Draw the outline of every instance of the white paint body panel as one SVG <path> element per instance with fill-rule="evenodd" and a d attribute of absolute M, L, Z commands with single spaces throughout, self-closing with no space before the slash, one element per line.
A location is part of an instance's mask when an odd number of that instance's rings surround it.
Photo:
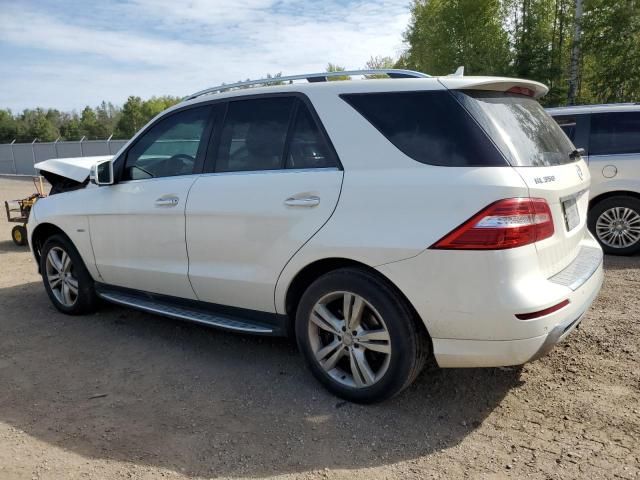
<path fill-rule="evenodd" d="M 634 192 L 640 194 L 640 153 L 636 154 L 604 155 L 590 155 L 588 159 L 590 172 L 592 177 L 592 186 L 590 192 L 590 196 L 592 199 L 606 193 L 615 192 Z M 615 171 L 615 175 L 608 177 L 604 175 L 610 175 Z"/>
<path fill-rule="evenodd" d="M 588 168 L 584 160 L 574 163 L 551 167 L 517 167 L 513 169 L 520 174 L 529 188 L 529 195 L 534 198 L 545 198 L 551 210 L 554 222 L 554 235 L 535 244 L 539 259 L 541 271 L 545 278 L 552 276 L 564 268 L 576 257 L 582 240 L 587 230 L 587 220 L 590 179 Z M 578 226 L 570 231 L 566 230 L 562 201 L 572 197 L 576 197 L 580 220 Z M 535 183 L 545 178 L 554 180 L 544 183 Z"/>
<path fill-rule="evenodd" d="M 188 280 L 188 261 L 185 240 L 185 209 L 188 192 L 198 176 L 193 175 L 124 182 L 114 185 L 81 190 L 86 196 L 84 208 L 89 218 L 91 237 L 97 269 L 105 283 L 157 293 L 192 299 L 196 298 Z M 168 196 L 178 198 L 176 206 L 156 206 L 156 200 Z"/>
<path fill-rule="evenodd" d="M 226 305 L 274 313 L 274 289 L 277 279 L 285 264 L 323 225 L 334 211 L 340 194 L 343 172 L 333 168 L 329 169 L 225 173 L 202 175 L 195 183 L 189 196 L 186 214 L 187 245 L 189 258 L 189 278 L 199 300 Z M 309 207 L 284 205 L 289 197 L 301 198 L 318 197 L 319 205 Z"/>

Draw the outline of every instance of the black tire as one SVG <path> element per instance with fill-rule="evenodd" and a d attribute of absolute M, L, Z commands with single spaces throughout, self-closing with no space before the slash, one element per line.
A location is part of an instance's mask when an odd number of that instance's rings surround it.
<path fill-rule="evenodd" d="M 589 229 L 602 247 L 605 253 L 615 255 L 632 255 L 640 251 L 640 238 L 632 244 L 622 247 L 616 247 L 615 245 L 609 244 L 599 235 L 597 226 L 598 220 L 601 216 L 612 209 L 619 207 L 626 208 L 633 210 L 636 215 L 640 216 L 640 199 L 630 196 L 624 195 L 620 195 L 607 198 L 597 203 L 590 209 L 588 219 L 588 225 Z"/>
<path fill-rule="evenodd" d="M 405 299 L 387 282 L 377 276 L 362 269 L 352 268 L 344 268 L 325 274 L 310 285 L 301 298 L 296 313 L 296 337 L 298 345 L 315 377 L 330 391 L 341 398 L 358 403 L 372 403 L 382 401 L 396 395 L 413 382 L 422 369 L 429 354 L 430 342 L 426 331 Z M 335 377 L 335 372 L 341 372 L 340 368 L 331 370 L 334 376 L 330 375 L 321 365 L 315 356 L 311 330 L 315 329 L 325 335 L 333 335 L 331 343 L 342 339 L 334 334 L 323 331 L 312 324 L 311 315 L 316 303 L 341 292 L 348 292 L 358 296 L 370 305 L 383 320 L 383 324 L 388 332 L 390 351 L 388 360 L 385 360 L 386 370 L 379 370 L 380 377 L 369 386 L 348 386 L 338 381 Z M 360 352 L 368 352 L 367 348 L 349 343 L 349 347 L 339 347 L 352 351 L 356 348 L 361 348 Z M 348 362 L 350 358 L 348 351 L 340 362 Z M 370 309 L 365 310 L 372 319 L 377 318 Z M 349 335 L 350 342 L 357 338 L 354 331 L 354 336 Z"/>
<path fill-rule="evenodd" d="M 21 225 L 17 225 L 13 227 L 11 234 L 12 239 L 15 244 L 19 246 L 25 246 L 28 242 L 27 231 L 25 227 Z"/>
<path fill-rule="evenodd" d="M 46 240 L 41 250 L 40 267 L 44 285 L 47 293 L 54 306 L 63 313 L 71 315 L 80 315 L 90 313 L 96 310 L 98 304 L 98 300 L 95 290 L 94 281 L 85 266 L 81 257 L 72 243 L 66 236 L 57 234 L 50 237 Z M 56 249 L 56 253 L 62 251 L 68 255 L 71 263 L 70 270 L 73 279 L 77 281 L 77 294 L 74 294 L 74 302 L 70 305 L 66 305 L 56 296 L 50 284 L 50 270 L 52 270 L 47 264 L 47 258 L 52 249 Z"/>

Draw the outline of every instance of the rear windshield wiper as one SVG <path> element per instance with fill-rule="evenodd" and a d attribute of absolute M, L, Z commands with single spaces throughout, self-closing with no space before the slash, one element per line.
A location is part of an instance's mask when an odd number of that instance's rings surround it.
<path fill-rule="evenodd" d="M 574 160 L 581 157 L 585 154 L 585 149 L 583 148 L 578 148 L 569 153 L 569 158 L 572 160 Z"/>

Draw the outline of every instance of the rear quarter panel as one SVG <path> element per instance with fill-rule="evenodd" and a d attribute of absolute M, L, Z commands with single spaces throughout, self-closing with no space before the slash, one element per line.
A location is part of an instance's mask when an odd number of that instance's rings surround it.
<path fill-rule="evenodd" d="M 591 155 L 589 158 L 589 169 L 591 174 L 592 182 L 590 196 L 591 200 L 605 193 L 620 191 L 628 191 L 640 193 L 640 153 L 635 154 L 613 155 Z"/>

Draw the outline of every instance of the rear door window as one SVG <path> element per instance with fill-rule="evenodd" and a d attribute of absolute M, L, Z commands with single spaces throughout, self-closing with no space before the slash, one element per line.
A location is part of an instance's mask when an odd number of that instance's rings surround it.
<path fill-rule="evenodd" d="M 506 166 L 504 158 L 495 148 L 487 136 L 471 117 L 448 91 L 433 91 L 395 92 L 356 94 L 345 94 L 340 96 L 364 117 L 397 148 L 416 161 L 427 164 L 441 166 Z"/>
<path fill-rule="evenodd" d="M 594 155 L 621 154 L 632 153 L 640 153 L 640 112 L 617 112 L 615 113 L 602 113 L 592 114 L 591 121 L 590 145 L 589 154 Z"/>
<path fill-rule="evenodd" d="M 563 131 L 572 142 L 575 142 L 577 126 L 577 120 L 576 116 L 554 116 L 553 118 L 558 124 Z"/>
<path fill-rule="evenodd" d="M 331 148 L 330 148 L 307 106 L 303 102 L 299 101 L 290 139 L 286 161 L 286 168 L 295 169 L 337 167 L 337 162 Z"/>
<path fill-rule="evenodd" d="M 453 91 L 455 95 L 490 136 L 513 166 L 554 166 L 578 161 L 579 157 L 570 155 L 575 148 L 556 122 L 552 119 L 535 99 L 521 95 L 502 92 L 468 90 L 470 91 Z"/>
<path fill-rule="evenodd" d="M 288 128 L 294 105 L 296 99 L 292 97 L 268 97 L 229 102 L 227 111 L 221 133 L 216 159 L 216 172 L 276 170 L 282 168 Z"/>

